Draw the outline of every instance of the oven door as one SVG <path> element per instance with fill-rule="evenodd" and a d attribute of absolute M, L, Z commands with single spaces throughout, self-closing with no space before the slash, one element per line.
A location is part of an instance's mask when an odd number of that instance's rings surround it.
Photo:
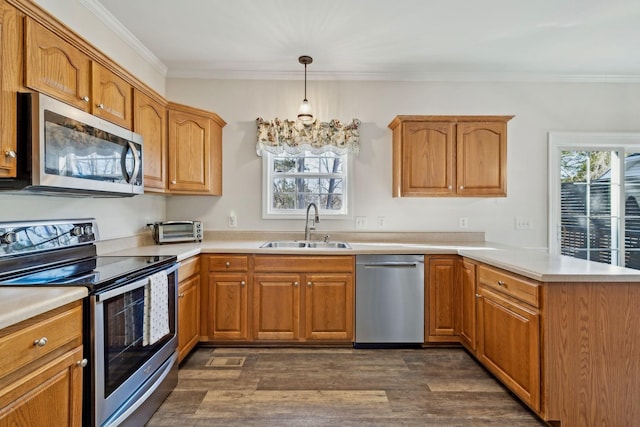
<path fill-rule="evenodd" d="M 134 412 L 152 392 L 157 383 L 164 378 L 161 371 L 170 371 L 175 363 L 177 344 L 177 263 L 160 273 L 166 275 L 166 281 L 154 282 L 150 281 L 150 276 L 103 292 L 99 291 L 90 296 L 91 328 L 91 345 L 92 352 L 89 358 L 92 368 L 91 402 L 92 424 L 98 426 L 111 423 L 116 419 L 122 422 L 123 414 Z"/>

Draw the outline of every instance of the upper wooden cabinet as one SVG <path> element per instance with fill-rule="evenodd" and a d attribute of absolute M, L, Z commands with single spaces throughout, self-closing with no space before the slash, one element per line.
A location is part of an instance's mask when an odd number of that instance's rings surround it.
<path fill-rule="evenodd" d="M 456 196 L 506 196 L 506 162 L 507 122 L 514 116 L 397 116 L 389 125 L 393 132 L 393 197 Z"/>
<path fill-rule="evenodd" d="M 164 192 L 166 188 L 167 151 L 166 124 L 166 106 L 155 100 L 136 89 L 133 95 L 134 98 L 133 131 L 143 136 L 144 166 L 144 181 L 145 191 Z"/>
<path fill-rule="evenodd" d="M 21 57 L 19 23 L 16 9 L 3 2 L 0 5 L 0 178 L 16 178 L 18 156 L 23 154 L 17 152 L 17 135 L 16 131 L 17 113 L 16 105 L 17 101 L 17 93 L 21 87 L 21 76 L 22 64 Z"/>
<path fill-rule="evenodd" d="M 214 113 L 174 103 L 168 103 L 168 176 L 168 188 L 171 193 L 182 194 L 222 195 L 222 128 L 226 123 Z"/>
<path fill-rule="evenodd" d="M 45 93 L 55 98 L 129 129 L 132 129 L 132 85 L 110 70 L 92 61 L 90 57 L 30 18 L 25 18 L 25 85 L 39 92 Z"/>

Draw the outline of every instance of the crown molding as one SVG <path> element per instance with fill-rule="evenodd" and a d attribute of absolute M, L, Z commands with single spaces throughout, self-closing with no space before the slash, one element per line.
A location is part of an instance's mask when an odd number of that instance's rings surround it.
<path fill-rule="evenodd" d="M 156 56 L 136 37 L 97 0 L 79 0 L 81 4 L 85 7 L 92 13 L 112 31 L 136 52 L 160 74 L 166 77 L 168 70 L 166 65 Z"/>

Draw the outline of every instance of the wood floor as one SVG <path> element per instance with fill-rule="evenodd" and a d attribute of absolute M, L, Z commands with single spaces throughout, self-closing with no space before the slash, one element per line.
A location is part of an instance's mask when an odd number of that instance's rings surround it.
<path fill-rule="evenodd" d="M 177 387 L 146 425 L 179 427 L 200 426 L 385 426 L 401 425 L 430 426 L 544 426 L 542 422 L 481 367 L 462 349 L 452 348 L 389 350 L 366 350 L 345 348 L 198 348 L 182 363 Z"/>

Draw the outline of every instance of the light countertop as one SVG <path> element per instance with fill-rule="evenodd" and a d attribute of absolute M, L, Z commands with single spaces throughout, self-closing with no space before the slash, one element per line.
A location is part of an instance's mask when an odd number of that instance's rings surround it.
<path fill-rule="evenodd" d="M 325 255 L 392 254 L 418 254 L 433 255 L 456 254 L 543 282 L 640 282 L 640 270 L 629 269 L 560 255 L 551 255 L 542 250 L 520 249 L 490 242 L 399 243 L 387 242 L 349 242 L 351 249 L 269 248 L 260 248 L 266 241 L 248 240 L 206 240 L 199 243 L 186 243 L 142 246 L 115 252 L 107 255 L 176 255 L 179 261 L 201 253 L 243 253 L 252 254 Z"/>
<path fill-rule="evenodd" d="M 6 287 L 0 287 L 0 329 L 4 328 L 69 303 L 88 296 L 87 287 Z"/>

